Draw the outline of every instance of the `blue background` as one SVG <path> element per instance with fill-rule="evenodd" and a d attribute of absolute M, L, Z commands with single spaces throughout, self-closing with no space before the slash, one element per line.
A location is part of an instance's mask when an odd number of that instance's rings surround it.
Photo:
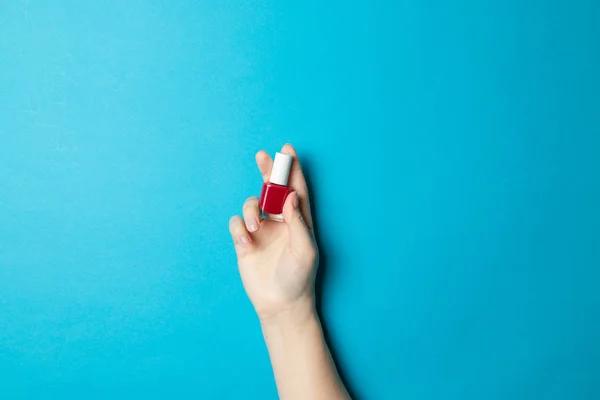
<path fill-rule="evenodd" d="M 306 167 L 313 193 L 323 263 L 321 280 L 322 314 L 339 367 L 356 397 L 368 399 L 591 399 L 600 397 L 600 33 L 597 27 L 600 9 L 596 1 L 353 1 L 127 1 L 14 0 L 0 3 L 0 396 L 4 398 L 158 398 L 275 399 L 276 391 L 257 320 L 240 284 L 226 223 L 248 196 L 260 192 L 261 179 L 254 165 L 254 153 L 262 148 L 273 154 L 285 141 L 295 144 Z"/>

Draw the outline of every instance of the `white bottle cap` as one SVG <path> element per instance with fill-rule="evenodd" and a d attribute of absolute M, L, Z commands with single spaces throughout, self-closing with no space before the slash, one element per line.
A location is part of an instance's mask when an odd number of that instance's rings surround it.
<path fill-rule="evenodd" d="M 281 153 L 277 152 L 275 156 L 273 167 L 271 172 L 270 181 L 272 183 L 280 185 L 287 186 L 289 174 L 293 158 L 291 155 Z"/>

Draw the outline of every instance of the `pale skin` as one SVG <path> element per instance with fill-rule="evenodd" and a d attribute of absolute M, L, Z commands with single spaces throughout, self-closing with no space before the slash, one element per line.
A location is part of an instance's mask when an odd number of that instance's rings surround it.
<path fill-rule="evenodd" d="M 233 239 L 238 260 L 238 266 L 244 287 L 257 313 L 269 353 L 279 395 L 282 400 L 308 399 L 321 400 L 351 399 L 340 379 L 328 348 L 315 307 L 314 283 L 318 262 L 318 249 L 314 238 L 312 219 L 306 182 L 295 149 L 287 143 L 280 151 L 294 157 L 288 183 L 292 192 L 286 199 L 283 211 L 285 222 L 278 222 L 260 219 L 258 197 L 249 197 L 243 205 L 243 218 L 235 215 L 230 219 L 229 228 Z M 256 153 L 256 162 L 264 181 L 268 181 L 273 163 L 272 159 L 264 150 Z"/>

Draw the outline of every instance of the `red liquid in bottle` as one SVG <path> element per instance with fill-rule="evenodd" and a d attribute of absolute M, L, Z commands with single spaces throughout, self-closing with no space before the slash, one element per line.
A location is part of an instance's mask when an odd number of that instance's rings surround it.
<path fill-rule="evenodd" d="M 280 185 L 268 182 L 263 184 L 259 204 L 263 214 L 268 214 L 275 215 L 282 214 L 284 205 L 286 198 L 291 191 L 287 186 Z"/>

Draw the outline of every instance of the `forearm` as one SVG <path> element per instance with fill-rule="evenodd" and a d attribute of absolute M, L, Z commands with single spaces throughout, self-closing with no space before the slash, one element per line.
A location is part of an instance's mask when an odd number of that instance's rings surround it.
<path fill-rule="evenodd" d="M 323 336 L 321 324 L 315 311 L 311 307 L 294 311 L 270 321 L 261 321 L 263 332 L 269 352 L 280 397 L 282 400 L 307 399 L 318 400 L 322 399 L 333 400 L 350 398 L 340 380 L 329 350 Z"/>

